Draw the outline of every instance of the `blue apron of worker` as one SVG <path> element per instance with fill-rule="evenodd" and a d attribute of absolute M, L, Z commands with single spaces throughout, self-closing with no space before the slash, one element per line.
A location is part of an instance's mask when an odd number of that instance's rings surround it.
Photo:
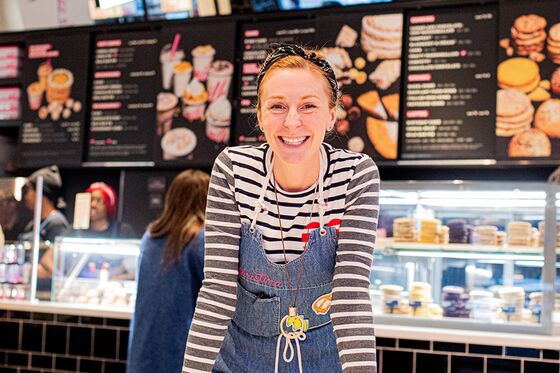
<path fill-rule="evenodd" d="M 287 285 L 284 265 L 270 262 L 263 248 L 261 235 L 257 229 L 251 229 L 248 224 L 243 224 L 241 231 L 237 296 L 237 306 L 212 372 L 227 373 L 252 372 L 274 372 L 276 363 L 278 372 L 298 373 L 300 357 L 302 370 L 307 373 L 322 372 L 336 373 L 342 371 L 337 349 L 335 336 L 330 318 L 330 300 L 337 245 L 335 227 L 325 227 L 322 236 L 319 229 L 311 231 L 308 242 L 297 300 L 298 313 L 304 316 L 306 324 L 305 340 L 297 341 L 302 351 L 298 354 L 296 343 L 280 336 L 279 322 L 286 315 L 290 300 L 294 297 L 302 256 L 286 264 L 291 284 Z"/>

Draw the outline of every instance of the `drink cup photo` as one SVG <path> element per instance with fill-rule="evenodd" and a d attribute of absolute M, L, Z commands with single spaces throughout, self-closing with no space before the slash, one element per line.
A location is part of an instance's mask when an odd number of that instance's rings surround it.
<path fill-rule="evenodd" d="M 182 61 L 185 56 L 184 51 L 179 49 L 173 52 L 171 44 L 166 44 L 162 49 L 160 54 L 160 58 L 162 75 L 162 85 L 165 90 L 170 90 L 173 76 L 173 70 L 174 66 Z"/>
<path fill-rule="evenodd" d="M 229 91 L 233 73 L 233 64 L 228 61 L 219 60 L 213 62 L 209 70 L 208 74 L 208 78 L 207 85 L 208 89 L 209 101 L 212 102 L 222 97 L 226 97 Z"/>
<path fill-rule="evenodd" d="M 30 109 L 33 110 L 38 110 L 41 105 L 43 96 L 44 89 L 42 87 L 40 82 L 32 82 L 27 88 L 28 101 Z"/>
<path fill-rule="evenodd" d="M 212 45 L 201 45 L 193 49 L 191 53 L 192 53 L 194 70 L 195 77 L 200 81 L 206 81 L 208 73 L 216 52 Z"/>
<path fill-rule="evenodd" d="M 190 79 L 192 75 L 192 64 L 186 61 L 182 61 L 174 66 L 173 75 L 173 84 L 174 92 L 177 97 L 182 97 L 189 83 Z"/>

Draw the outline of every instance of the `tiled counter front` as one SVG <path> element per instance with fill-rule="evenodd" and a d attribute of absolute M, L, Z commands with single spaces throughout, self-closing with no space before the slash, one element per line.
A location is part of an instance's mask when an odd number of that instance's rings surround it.
<path fill-rule="evenodd" d="M 0 309 L 0 372 L 99 372 L 103 373 L 124 372 L 126 367 L 127 344 L 129 333 L 129 320 L 42 312 Z M 493 346 L 485 344 L 482 336 L 467 332 L 464 336 L 443 337 L 429 332 L 394 326 L 380 325 L 377 334 L 379 373 L 508 373 L 512 372 L 527 373 L 560 373 L 560 342 L 556 347 L 557 338 L 551 342 L 542 343 L 536 348 L 526 348 L 531 342 L 515 340 L 512 336 L 510 345 Z M 498 341 L 508 341 L 508 335 L 499 337 L 483 337 L 494 345 Z M 432 341 L 409 339 L 430 335 L 435 339 L 447 337 L 447 341 Z M 464 343 L 450 343 L 449 338 Z M 536 337 L 540 341 L 547 337 Z"/>
<path fill-rule="evenodd" d="M 60 372 L 64 371 L 79 372 L 92 372 L 111 373 L 125 372 L 126 366 L 127 344 L 129 332 L 129 320 L 123 319 L 115 319 L 45 313 L 27 312 L 8 310 L 0 310 L 0 372 Z"/>
<path fill-rule="evenodd" d="M 444 342 L 403 339 L 383 338 L 377 337 L 379 373 L 401 373 L 406 372 L 429 373 L 546 373 L 560 373 L 560 344 L 557 350 L 539 349 Z"/>

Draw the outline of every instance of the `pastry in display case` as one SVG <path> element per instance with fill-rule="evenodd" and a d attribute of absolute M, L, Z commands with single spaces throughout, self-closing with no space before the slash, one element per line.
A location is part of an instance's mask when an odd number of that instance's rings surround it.
<path fill-rule="evenodd" d="M 377 323 L 438 327 L 550 334 L 554 333 L 554 307 L 559 308 L 560 278 L 560 240 L 556 212 L 560 203 L 560 187 L 546 183 L 499 183 L 456 181 L 450 182 L 420 182 L 383 182 L 380 198 L 381 205 L 375 254 L 371 277 L 371 296 Z M 545 234 L 548 228 L 555 232 L 549 235 Z"/>
<path fill-rule="evenodd" d="M 54 269 L 51 296 L 53 302 L 133 308 L 136 298 L 136 290 L 137 266 L 140 247 L 140 240 L 130 239 L 96 239 L 57 237 L 54 247 Z"/>

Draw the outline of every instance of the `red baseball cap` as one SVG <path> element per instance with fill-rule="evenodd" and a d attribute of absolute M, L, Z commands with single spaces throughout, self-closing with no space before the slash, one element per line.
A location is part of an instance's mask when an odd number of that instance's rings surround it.
<path fill-rule="evenodd" d="M 117 212 L 118 204 L 117 195 L 114 189 L 110 186 L 102 182 L 95 182 L 89 186 L 86 192 L 91 193 L 95 191 L 100 191 L 106 206 L 107 212 L 108 217 L 114 217 Z"/>

